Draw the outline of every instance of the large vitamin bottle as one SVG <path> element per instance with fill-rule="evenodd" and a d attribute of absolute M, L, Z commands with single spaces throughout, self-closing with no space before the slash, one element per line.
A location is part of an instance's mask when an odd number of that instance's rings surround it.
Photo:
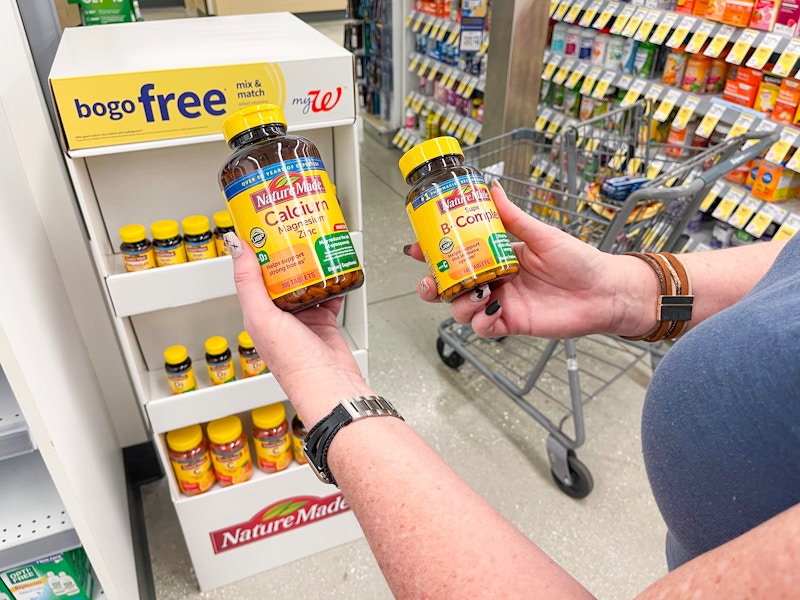
<path fill-rule="evenodd" d="M 458 141 L 451 137 L 439 137 L 421 143 L 400 157 L 399 166 L 403 177 L 412 187 L 406 199 L 406 210 L 430 272 L 436 283 L 440 299 L 446 302 L 484 283 L 492 284 L 516 275 L 519 270 L 519 264 L 489 191 L 480 171 L 464 164 L 464 156 Z"/>
<path fill-rule="evenodd" d="M 241 420 L 235 414 L 208 422 L 207 431 L 212 462 L 217 481 L 223 487 L 243 482 L 249 480 L 252 474 L 252 464 L 248 442 L 242 428 Z"/>
<path fill-rule="evenodd" d="M 279 107 L 266 104 L 243 109 L 231 115 L 223 124 L 224 135 L 233 153 L 219 171 L 219 183 L 227 201 L 237 235 L 248 242 L 255 252 L 261 265 L 263 277 L 270 296 L 278 307 L 289 312 L 295 312 L 356 289 L 363 285 L 364 275 L 334 190 L 318 150 L 312 142 L 304 138 L 287 134 L 286 121 Z"/>
<path fill-rule="evenodd" d="M 216 480 L 207 444 L 200 425 L 193 425 L 168 432 L 166 436 L 170 459 L 180 491 L 187 495 L 195 495 L 203 493 L 212 487 Z"/>

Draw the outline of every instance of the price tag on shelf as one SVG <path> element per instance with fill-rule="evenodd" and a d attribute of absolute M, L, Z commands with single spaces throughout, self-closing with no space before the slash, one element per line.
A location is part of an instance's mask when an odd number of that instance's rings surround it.
<path fill-rule="evenodd" d="M 592 93 L 592 97 L 602 100 L 611 85 L 616 78 L 616 73 L 607 70 L 601 77 L 594 89 Z"/>
<path fill-rule="evenodd" d="M 452 32 L 452 26 L 450 21 L 446 21 L 440 28 L 436 36 L 437 41 L 444 42 L 445 37 Z"/>
<path fill-rule="evenodd" d="M 543 132 L 545 129 L 553 112 L 550 108 L 545 108 L 539 112 L 534 127 L 535 131 Z"/>
<path fill-rule="evenodd" d="M 579 83 L 581 79 L 588 70 L 590 66 L 589 63 L 579 62 L 575 67 L 569 77 L 565 83 L 565 87 L 570 90 L 572 90 Z"/>
<path fill-rule="evenodd" d="M 571 24 L 573 24 L 579 15 L 585 3 L 583 0 L 579 0 L 572 5 L 567 13 L 563 19 L 564 22 Z"/>
<path fill-rule="evenodd" d="M 621 34 L 624 28 L 636 9 L 635 5 L 626 4 L 616 18 L 610 30 L 611 35 L 617 35 Z"/>
<path fill-rule="evenodd" d="M 560 62 L 562 57 L 559 55 L 554 53 L 548 61 L 544 68 L 541 76 L 543 80 L 550 81 L 552 78 Z"/>
<path fill-rule="evenodd" d="M 716 58 L 720 55 L 735 32 L 735 28 L 729 25 L 722 25 L 709 44 L 704 53 L 704 55 L 712 58 Z"/>
<path fill-rule="evenodd" d="M 590 95 L 596 83 L 597 79 L 603 72 L 602 68 L 594 66 L 596 67 L 591 67 L 584 78 L 580 91 L 580 95 Z"/>
<path fill-rule="evenodd" d="M 746 133 L 750 128 L 755 120 L 755 116 L 742 112 L 733 124 L 728 134 L 725 139 L 730 139 Z"/>
<path fill-rule="evenodd" d="M 721 181 L 717 181 L 713 186 L 699 206 L 699 211 L 706 213 L 713 203 L 723 192 L 726 188 L 726 184 Z"/>
<path fill-rule="evenodd" d="M 782 164 L 789 152 L 800 134 L 800 131 L 785 126 L 781 131 L 779 140 L 770 148 L 766 155 L 766 160 L 775 164 Z M 796 168 L 788 167 L 796 171 Z"/>
<path fill-rule="evenodd" d="M 656 28 L 655 31 L 649 41 L 657 45 L 661 45 L 664 41 L 679 17 L 679 15 L 674 13 L 667 13 Z"/>
<path fill-rule="evenodd" d="M 430 67 L 432 59 L 426 57 L 422 60 L 420 65 L 417 71 L 417 73 L 420 77 L 424 77 L 428 71 Z"/>
<path fill-rule="evenodd" d="M 415 72 L 419 64 L 419 55 L 415 53 L 411 55 L 409 64 L 408 69 L 411 72 Z"/>
<path fill-rule="evenodd" d="M 587 152 L 592 153 L 596 151 L 600 144 L 600 140 L 596 137 L 591 137 L 586 141 L 585 148 Z"/>
<path fill-rule="evenodd" d="M 559 0 L 551 0 L 549 10 L 549 17 L 552 18 L 555 12 L 559 5 Z"/>
<path fill-rule="evenodd" d="M 663 168 L 665 164 L 665 161 L 660 159 L 651 160 L 647 170 L 646 175 L 651 180 L 656 178 Z"/>
<path fill-rule="evenodd" d="M 716 26 L 714 22 L 703 20 L 688 42 L 686 47 L 686 51 L 693 54 L 697 54 L 701 49 Z"/>
<path fill-rule="evenodd" d="M 470 77 L 465 75 L 460 81 L 457 89 L 455 90 L 458 95 L 464 97 L 471 97 L 466 95 L 465 94 L 466 88 L 470 81 Z"/>
<path fill-rule="evenodd" d="M 633 176 L 639 173 L 643 162 L 641 158 L 637 157 L 632 157 L 628 162 L 626 166 L 626 175 Z"/>
<path fill-rule="evenodd" d="M 643 42 L 647 40 L 656 24 L 661 17 L 662 13 L 660 11 L 651 9 L 647 13 L 641 24 L 633 37 L 637 41 Z"/>
<path fill-rule="evenodd" d="M 452 46 L 458 45 L 460 40 L 460 29 L 454 27 L 454 29 L 448 38 L 445 44 Z"/>
<path fill-rule="evenodd" d="M 726 107 L 720 104 L 713 103 L 708 110 L 696 129 L 696 134 L 707 140 L 716 127 L 719 121 L 726 111 Z"/>
<path fill-rule="evenodd" d="M 649 82 L 643 79 L 635 79 L 620 103 L 620 108 L 625 108 L 635 103 L 647 87 Z"/>
<path fill-rule="evenodd" d="M 429 33 L 429 37 L 434 39 L 438 38 L 440 31 L 443 27 L 444 23 L 437 21 L 435 21 L 431 30 Z"/>
<path fill-rule="evenodd" d="M 564 115 L 555 112 L 553 116 L 550 120 L 547 128 L 547 132 L 552 134 L 556 134 L 559 130 L 561 126 L 565 119 Z"/>
<path fill-rule="evenodd" d="M 419 12 L 414 18 L 412 22 L 412 31 L 416 33 L 420 31 L 422 27 L 425 23 L 427 19 L 427 16 Z"/>
<path fill-rule="evenodd" d="M 633 37 L 648 14 L 648 10 L 645 8 L 638 8 L 629 19 L 622 31 L 622 35 L 629 38 Z"/>
<path fill-rule="evenodd" d="M 552 79 L 553 83 L 560 85 L 563 84 L 569 74 L 572 70 L 576 63 L 575 59 L 569 57 L 564 60 L 556 73 Z"/>
<path fill-rule="evenodd" d="M 740 229 L 744 228 L 748 223 L 757 210 L 758 210 L 764 202 L 751 196 L 747 196 L 736 209 L 733 214 L 728 220 L 728 224 Z"/>
<path fill-rule="evenodd" d="M 455 115 L 452 119 L 450 123 L 447 128 L 447 134 L 453 135 L 457 129 L 463 121 L 463 117 L 459 115 Z"/>
<path fill-rule="evenodd" d="M 433 26 L 434 22 L 433 18 L 428 18 L 430 19 L 426 19 L 421 31 L 422 35 L 427 36 L 430 32 Z"/>
<path fill-rule="evenodd" d="M 653 109 L 655 104 L 660 98 L 664 90 L 664 86 L 660 84 L 652 84 L 649 88 L 645 94 L 645 98 L 651 103 L 651 110 Z"/>
<path fill-rule="evenodd" d="M 772 69 L 773 74 L 783 77 L 787 77 L 791 75 L 797 62 L 800 57 L 800 39 L 794 38 L 786 45 Z"/>
<path fill-rule="evenodd" d="M 772 56 L 780 41 L 780 36 L 773 34 L 766 34 L 746 63 L 746 66 L 758 70 L 763 69 L 767 62 Z"/>
<path fill-rule="evenodd" d="M 782 240 L 789 239 L 795 235 L 800 227 L 800 216 L 796 213 L 792 213 L 787 216 L 785 220 L 778 230 L 772 240 Z"/>
<path fill-rule="evenodd" d="M 478 77 L 470 77 L 467 82 L 467 85 L 465 90 L 464 97 L 469 98 L 471 97 L 474 90 L 480 81 Z"/>
<path fill-rule="evenodd" d="M 678 129 L 685 129 L 691 117 L 700 103 L 701 99 L 697 96 L 689 95 L 683 102 L 675 118 L 672 122 L 672 125 Z"/>
<path fill-rule="evenodd" d="M 667 47 L 672 48 L 677 48 L 682 45 L 696 23 L 697 19 L 693 17 L 684 17 L 677 25 L 672 35 L 666 43 Z"/>
<path fill-rule="evenodd" d="M 786 167 L 796 172 L 800 173 L 800 149 L 798 149 L 787 163 Z"/>
<path fill-rule="evenodd" d="M 745 29 L 739 36 L 737 40 L 734 44 L 725 60 L 731 64 L 740 65 L 747 53 L 750 49 L 758 36 L 758 32 L 751 29 Z"/>
<path fill-rule="evenodd" d="M 619 3 L 615 1 L 607 3 L 600 14 L 592 25 L 593 28 L 600 30 L 606 27 L 607 24 L 619 8 Z"/>
<path fill-rule="evenodd" d="M 735 187 L 731 187 L 724 195 L 712 214 L 713 217 L 727 222 L 733 212 L 746 195 L 746 191 L 743 189 Z"/>
<path fill-rule="evenodd" d="M 571 4 L 570 0 L 563 0 L 558 6 L 553 16 L 553 20 L 561 21 L 564 17 Z"/>
<path fill-rule="evenodd" d="M 758 238 L 763 235 L 770 224 L 774 223 L 781 224 L 788 214 L 786 210 L 772 203 L 764 203 L 753 218 L 745 228 L 746 232 Z"/>
<path fill-rule="evenodd" d="M 629 89 L 633 82 L 633 77 L 629 75 L 621 75 L 616 84 L 616 88 L 625 90 Z"/>
<path fill-rule="evenodd" d="M 463 119 L 456 130 L 455 135 L 458 139 L 463 139 L 468 125 L 467 119 Z"/>
<path fill-rule="evenodd" d="M 675 105 L 681 99 L 681 91 L 676 89 L 670 89 L 664 98 L 653 116 L 654 119 L 662 123 L 664 123 L 670 115 Z"/>
<path fill-rule="evenodd" d="M 779 125 L 775 122 L 767 119 L 763 119 L 757 124 L 755 131 L 758 132 L 771 132 L 775 130 Z M 755 139 L 750 139 L 742 146 L 742 150 L 747 149 L 757 144 L 761 140 Z"/>
<path fill-rule="evenodd" d="M 585 10 L 578 24 L 582 27 L 589 27 L 594 19 L 597 13 L 601 8 L 603 4 L 602 0 L 592 0 Z"/>

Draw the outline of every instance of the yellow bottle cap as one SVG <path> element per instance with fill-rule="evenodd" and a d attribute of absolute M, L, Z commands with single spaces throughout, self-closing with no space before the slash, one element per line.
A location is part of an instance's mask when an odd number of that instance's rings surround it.
<path fill-rule="evenodd" d="M 223 228 L 229 228 L 233 227 L 232 217 L 228 209 L 216 212 L 213 216 L 213 220 L 216 227 Z"/>
<path fill-rule="evenodd" d="M 168 432 L 166 436 L 168 445 L 171 449 L 177 452 L 184 452 L 196 447 L 202 442 L 203 438 L 202 429 L 199 424 L 196 424 Z"/>
<path fill-rule="evenodd" d="M 150 228 L 154 239 L 165 240 L 171 239 L 179 236 L 179 227 L 177 221 L 171 220 L 159 220 L 151 224 Z"/>
<path fill-rule="evenodd" d="M 276 123 L 286 125 L 286 120 L 279 106 L 268 104 L 260 104 L 239 110 L 228 117 L 223 124 L 223 132 L 226 142 L 228 142 L 237 135 L 249 129 L 263 125 L 275 124 Z"/>
<path fill-rule="evenodd" d="M 185 234 L 190 235 L 201 235 L 210 231 L 209 219 L 203 215 L 193 215 L 183 219 L 181 223 Z"/>
<path fill-rule="evenodd" d="M 412 148 L 403 155 L 399 161 L 399 168 L 404 179 L 406 179 L 411 172 L 429 160 L 448 155 L 459 155 L 463 157 L 463 152 L 457 139 L 449 136 L 444 136 L 431 139 L 421 143 Z"/>
<path fill-rule="evenodd" d="M 209 422 L 207 426 L 207 433 L 210 441 L 216 444 L 222 444 L 229 443 L 239 438 L 242 432 L 242 427 L 240 419 L 236 415 L 232 415 Z"/>
<path fill-rule="evenodd" d="M 167 348 L 164 352 L 165 361 L 169 364 L 177 365 L 183 363 L 188 357 L 188 352 L 186 347 L 182 345 L 174 345 Z"/>
<path fill-rule="evenodd" d="M 228 348 L 228 344 L 226 338 L 222 336 L 213 336 L 208 338 L 205 342 L 205 349 L 208 354 L 214 355 L 218 355 L 224 353 Z"/>
<path fill-rule="evenodd" d="M 140 224 L 132 224 L 121 227 L 119 231 L 120 237 L 124 243 L 136 243 L 144 241 L 147 236 L 145 227 Z"/>
<path fill-rule="evenodd" d="M 238 337 L 238 342 L 240 346 L 247 348 L 253 348 L 254 346 L 251 337 L 247 331 L 242 331 Z"/>
<path fill-rule="evenodd" d="M 251 410 L 252 421 L 255 426 L 261 429 L 271 429 L 280 426 L 286 418 L 285 406 L 281 403 L 276 403 Z"/>

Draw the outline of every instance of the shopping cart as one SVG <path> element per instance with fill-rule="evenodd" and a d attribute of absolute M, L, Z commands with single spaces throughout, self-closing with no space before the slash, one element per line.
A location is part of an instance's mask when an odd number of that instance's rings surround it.
<path fill-rule="evenodd" d="M 651 179 L 621 202 L 608 202 L 584 173 L 596 169 L 604 177 L 622 173 L 646 173 L 651 161 L 651 149 L 640 134 L 648 124 L 636 106 L 621 115 L 625 126 L 609 136 L 608 122 L 596 119 L 568 127 L 552 138 L 535 129 L 519 129 L 475 145 L 465 151 L 467 163 L 481 170 L 487 180 L 499 179 L 509 198 L 526 212 L 569 233 L 608 253 L 678 251 L 687 222 L 693 217 L 716 180 L 743 163 L 763 154 L 778 138 L 776 133 L 761 132 L 742 135 L 700 152 Z M 583 407 L 649 355 L 653 368 L 667 348 L 606 335 L 594 335 L 576 339 L 550 340 L 521 336 L 490 339 L 478 337 L 469 325 L 459 325 L 451 318 L 444 321 L 438 328 L 437 351 L 447 367 L 458 368 L 466 361 L 514 401 L 548 432 L 546 447 L 553 479 L 562 491 L 575 499 L 589 495 L 594 483 L 589 469 L 576 457 L 575 450 L 585 442 Z M 552 162 L 549 170 L 539 168 L 545 158 Z"/>

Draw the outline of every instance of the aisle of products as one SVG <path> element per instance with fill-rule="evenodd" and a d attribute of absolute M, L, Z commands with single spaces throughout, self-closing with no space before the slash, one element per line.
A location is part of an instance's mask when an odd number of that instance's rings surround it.
<path fill-rule="evenodd" d="M 393 139 L 394 145 L 406 151 L 421 141 L 442 135 L 449 135 L 456 138 L 464 145 L 472 145 L 479 139 L 483 118 L 483 107 L 491 17 L 487 3 L 466 3 L 459 0 L 448 2 L 414 2 L 414 9 L 406 18 L 406 32 L 408 45 L 411 50 L 408 57 L 409 90 L 404 101 L 406 107 L 403 124 Z"/>
<path fill-rule="evenodd" d="M 551 138 L 568 126 L 603 114 L 613 107 L 629 107 L 642 97 L 650 102 L 652 121 L 649 134 L 654 150 L 645 175 L 651 178 L 674 163 L 746 131 L 780 131 L 780 138 L 764 157 L 742 165 L 715 185 L 700 207 L 701 214 L 690 225 L 690 231 L 696 231 L 705 221 L 711 237 L 699 238 L 695 250 L 792 236 L 800 226 L 800 151 L 796 150 L 800 131 L 800 80 L 796 71 L 800 50 L 797 28 L 798 8 L 790 2 L 730 2 L 726 3 L 643 1 L 627 3 L 614 0 L 556 0 L 551 3 L 549 44 L 543 62 L 541 95 L 535 128 Z"/>

